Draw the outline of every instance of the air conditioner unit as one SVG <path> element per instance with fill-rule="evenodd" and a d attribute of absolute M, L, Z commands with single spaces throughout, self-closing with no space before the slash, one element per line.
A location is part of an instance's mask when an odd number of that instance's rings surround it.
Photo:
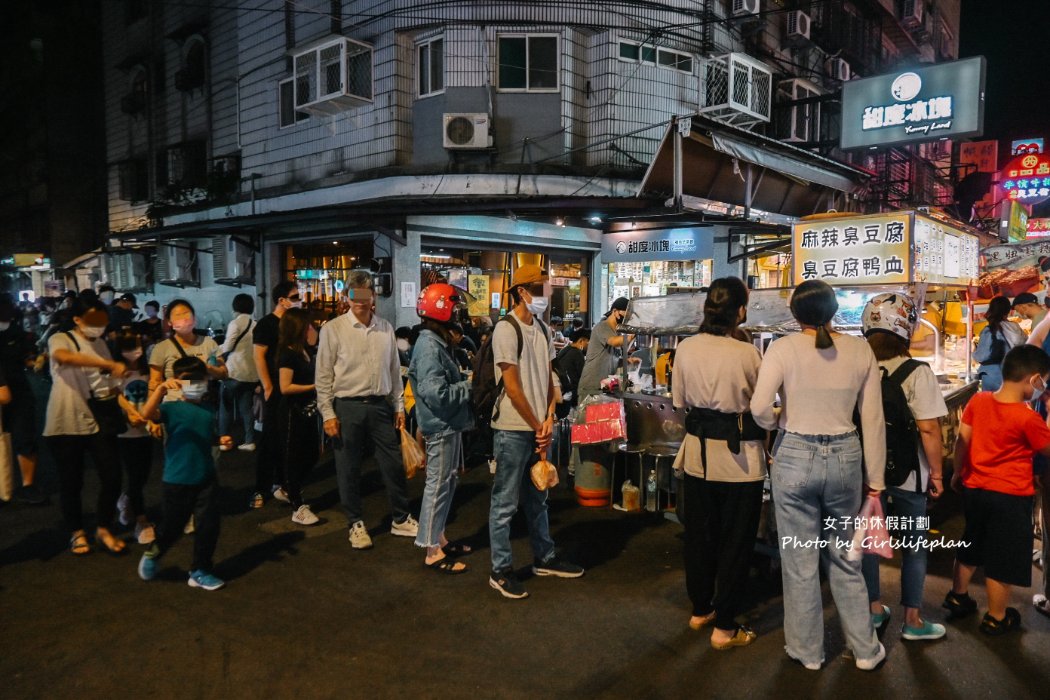
<path fill-rule="evenodd" d="M 849 63 L 843 59 L 839 58 L 832 58 L 827 60 L 825 66 L 826 70 L 834 80 L 844 82 L 851 79 L 851 73 Z"/>
<path fill-rule="evenodd" d="M 344 111 L 372 103 L 374 79 L 373 60 L 373 49 L 371 45 L 344 37 L 339 37 L 295 54 L 293 58 L 294 74 L 293 80 L 295 109 L 320 115 L 335 115 Z"/>
<path fill-rule="evenodd" d="M 199 273 L 197 269 L 197 255 L 192 243 L 182 242 L 177 245 L 159 245 L 156 250 L 156 256 L 154 264 L 155 279 L 159 284 L 177 287 L 200 286 Z"/>
<path fill-rule="evenodd" d="M 731 0 L 730 14 L 734 17 L 744 17 L 758 15 L 760 11 L 760 0 Z"/>
<path fill-rule="evenodd" d="M 471 149 L 486 149 L 492 147 L 493 143 L 490 127 L 491 123 L 489 115 L 484 113 L 444 113 L 443 118 L 443 144 L 446 149 L 464 150 Z"/>
<path fill-rule="evenodd" d="M 148 268 L 145 254 L 137 252 L 110 252 L 103 256 L 104 281 L 120 292 L 129 292 L 143 291 L 149 288 L 147 277 Z"/>
<path fill-rule="evenodd" d="M 914 29 L 923 26 L 924 12 L 924 0 L 903 0 L 901 7 L 901 14 L 900 21 L 903 26 L 910 29 Z"/>
<path fill-rule="evenodd" d="M 811 19 L 807 13 L 800 11 L 792 11 L 787 13 L 787 18 L 786 39 L 789 44 L 796 45 L 800 43 L 804 43 L 810 39 L 810 33 Z"/>
<path fill-rule="evenodd" d="M 751 128 L 760 123 L 769 121 L 771 117 L 772 85 L 772 73 L 764 63 L 743 53 L 731 53 L 709 59 L 703 65 L 700 94 L 701 102 L 699 112 L 717 120 L 743 128 Z"/>
<path fill-rule="evenodd" d="M 219 284 L 239 287 L 244 284 L 254 284 L 254 255 L 251 248 L 229 236 L 217 236 L 212 238 L 212 250 L 214 281 Z"/>
<path fill-rule="evenodd" d="M 799 143 L 817 141 L 820 137 L 820 122 L 821 106 L 819 102 L 809 102 L 793 105 L 783 113 L 778 131 L 783 141 Z M 778 95 L 783 102 L 794 102 L 819 96 L 823 93 L 815 84 L 803 79 L 782 80 L 778 85 Z"/>

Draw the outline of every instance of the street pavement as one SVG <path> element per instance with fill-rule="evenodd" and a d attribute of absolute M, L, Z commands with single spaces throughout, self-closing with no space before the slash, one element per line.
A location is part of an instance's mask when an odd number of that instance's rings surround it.
<path fill-rule="evenodd" d="M 0 508 L 0 698 L 393 698 L 534 698 L 538 697 L 711 698 L 1050 698 L 1050 621 L 1033 612 L 1029 590 L 1014 594 L 1024 625 L 1020 633 L 992 640 L 978 633 L 979 615 L 949 625 L 947 638 L 935 643 L 903 642 L 897 636 L 904 612 L 896 605 L 885 641 L 889 660 L 878 672 L 863 673 L 841 657 L 844 641 L 825 585 L 827 664 L 816 673 L 789 662 L 783 651 L 783 610 L 777 587 L 757 558 L 749 623 L 760 636 L 751 647 L 719 652 L 709 647 L 709 633 L 688 630 L 680 526 L 652 514 L 630 514 L 576 506 L 565 484 L 554 489 L 551 506 L 551 530 L 564 555 L 588 568 L 578 581 L 532 577 L 525 570 L 532 561 L 523 521 L 515 520 L 514 553 L 531 596 L 522 602 L 505 600 L 488 586 L 487 514 L 491 478 L 484 467 L 467 473 L 457 492 L 448 536 L 475 545 L 468 574 L 449 577 L 424 568 L 422 552 L 410 539 L 390 536 L 387 500 L 376 469 L 370 465 L 364 474 L 365 515 L 376 545 L 371 551 L 351 551 L 329 456 L 324 458 L 305 489 L 323 523 L 308 529 L 290 523 L 291 508 L 270 500 L 262 510 L 248 511 L 255 456 L 235 451 L 220 457 L 222 527 L 215 570 L 228 586 L 210 593 L 186 585 L 192 537 L 184 537 L 164 559 L 157 581 L 142 582 L 135 573 L 141 547 L 130 542 L 127 555 L 117 557 L 98 551 L 78 559 L 66 551 L 68 534 L 59 528 L 55 471 L 45 461 L 40 479 L 52 494 L 50 507 L 7 505 Z M 926 586 L 926 612 L 936 622 L 945 618 L 939 605 L 950 583 L 951 552 L 934 551 Z M 946 537 L 957 539 L 963 526 L 954 501 L 939 509 L 934 525 Z M 899 572 L 895 564 L 883 566 L 884 601 L 898 602 Z M 153 512 L 159 503 L 159 460 L 146 492 Z M 98 478 L 89 472 L 84 496 L 88 514 L 92 513 Z M 409 484 L 416 508 L 424 483 L 419 475 Z M 971 591 L 984 610 L 983 587 Z"/>

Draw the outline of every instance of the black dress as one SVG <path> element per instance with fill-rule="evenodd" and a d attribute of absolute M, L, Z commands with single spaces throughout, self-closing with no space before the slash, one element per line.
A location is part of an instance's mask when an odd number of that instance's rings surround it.
<path fill-rule="evenodd" d="M 317 461 L 319 454 L 319 413 L 316 406 L 316 395 L 314 391 L 281 396 L 278 412 L 279 442 L 287 478 L 286 490 L 293 505 L 297 506 L 302 504 L 301 488 L 303 480 Z M 280 369 L 287 368 L 293 371 L 292 384 L 309 385 L 314 383 L 314 364 L 304 354 L 285 349 L 277 355 L 278 383 Z"/>

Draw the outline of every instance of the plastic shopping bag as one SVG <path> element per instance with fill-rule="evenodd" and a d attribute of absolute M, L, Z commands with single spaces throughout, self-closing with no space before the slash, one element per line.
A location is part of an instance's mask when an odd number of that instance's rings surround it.
<path fill-rule="evenodd" d="M 425 458 L 424 453 L 412 435 L 403 428 L 400 429 L 401 439 L 401 450 L 404 468 L 407 480 L 413 478 L 419 469 L 423 468 Z"/>
<path fill-rule="evenodd" d="M 555 486 L 559 483 L 557 468 L 550 462 L 544 459 L 536 462 L 531 468 L 530 475 L 533 484 L 538 490 L 543 491 Z"/>
<path fill-rule="evenodd" d="M 893 554 L 890 540 L 886 529 L 884 512 L 879 496 L 869 496 L 864 499 L 858 518 L 858 522 L 852 542 L 852 546 L 847 556 L 847 560 L 854 561 L 860 560 L 863 554 L 873 554 L 886 558 L 892 558 Z"/>

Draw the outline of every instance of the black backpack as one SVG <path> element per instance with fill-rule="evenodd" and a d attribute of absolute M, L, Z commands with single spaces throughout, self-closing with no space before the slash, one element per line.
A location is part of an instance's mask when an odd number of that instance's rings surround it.
<path fill-rule="evenodd" d="M 912 473 L 916 474 L 916 491 L 921 493 L 921 480 L 918 476 L 920 468 L 920 464 L 918 451 L 920 446 L 919 433 L 916 422 L 909 406 L 902 386 L 911 373 L 924 363 L 913 359 L 908 359 L 890 375 L 885 368 L 880 368 L 882 376 L 881 384 L 887 443 L 885 477 L 887 485 L 900 487 Z"/>
<path fill-rule="evenodd" d="M 498 383 L 495 378 L 495 366 L 492 345 L 495 328 L 482 345 L 474 359 L 471 396 L 475 415 L 479 426 L 487 426 L 499 415 L 493 416 L 493 412 L 503 392 L 502 377 Z M 509 322 L 515 331 L 517 339 L 517 355 L 520 360 L 523 351 L 524 339 L 518 320 L 509 313 L 497 321 L 497 325 L 501 322 Z M 545 337 L 549 340 L 546 327 L 539 319 L 535 319 Z"/>

